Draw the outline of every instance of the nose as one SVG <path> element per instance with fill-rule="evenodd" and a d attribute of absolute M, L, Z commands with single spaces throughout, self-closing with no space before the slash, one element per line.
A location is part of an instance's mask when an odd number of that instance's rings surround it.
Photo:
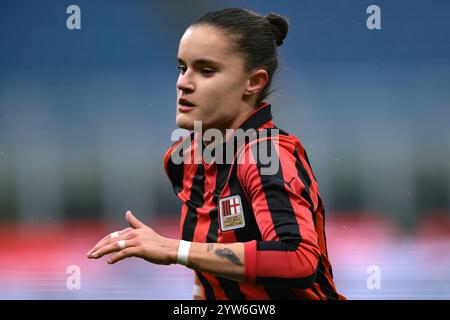
<path fill-rule="evenodd" d="M 178 89 L 184 92 L 188 92 L 189 93 L 194 91 L 195 89 L 195 87 L 192 79 L 188 73 L 188 72 L 183 73 L 185 74 L 180 73 L 178 78 L 177 85 L 176 83 L 177 89 Z"/>

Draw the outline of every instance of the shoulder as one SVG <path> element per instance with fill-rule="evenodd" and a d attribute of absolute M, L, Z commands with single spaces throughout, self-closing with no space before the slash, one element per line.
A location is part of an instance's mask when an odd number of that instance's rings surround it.
<path fill-rule="evenodd" d="M 259 175 L 271 175 L 273 176 L 282 175 L 281 168 L 287 164 L 292 167 L 301 156 L 303 148 L 298 138 L 280 129 L 275 128 L 264 132 L 263 130 L 259 131 L 257 136 L 249 142 L 244 145 L 237 153 L 237 171 L 239 179 L 247 180 L 250 176 Z"/>
<path fill-rule="evenodd" d="M 316 184 L 315 178 L 303 145 L 297 137 L 281 130 L 278 134 L 267 137 L 256 139 L 245 145 L 240 152 L 237 165 L 237 175 L 242 187 L 246 190 L 255 190 L 259 188 L 263 185 L 268 188 L 284 188 L 285 181 L 289 181 L 293 177 L 297 177 L 306 185 Z"/>
<path fill-rule="evenodd" d="M 304 150 L 300 140 L 295 136 L 284 131 L 284 130 L 277 128 L 271 128 L 267 129 L 263 129 L 258 131 L 256 136 L 238 150 L 237 159 L 239 164 L 245 164 L 245 158 L 250 158 L 254 160 L 254 164 L 260 166 L 264 161 L 267 161 L 266 157 L 274 157 L 273 160 L 277 160 L 275 156 L 294 154 L 296 150 Z"/>
<path fill-rule="evenodd" d="M 163 163 L 165 171 L 169 178 L 171 178 L 171 172 L 175 170 L 179 166 L 183 165 L 184 161 L 183 161 L 186 151 L 190 149 L 194 140 L 194 132 L 193 132 L 183 137 L 182 137 L 171 145 L 166 152 L 163 158 Z"/>

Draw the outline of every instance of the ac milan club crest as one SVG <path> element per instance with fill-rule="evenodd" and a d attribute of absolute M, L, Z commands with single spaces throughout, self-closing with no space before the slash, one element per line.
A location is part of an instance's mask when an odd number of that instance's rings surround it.
<path fill-rule="evenodd" d="M 239 195 L 229 196 L 231 197 L 224 198 L 219 201 L 219 210 L 221 229 L 223 231 L 227 231 L 244 227 L 245 223 L 243 210 L 242 203 L 241 199 Z"/>

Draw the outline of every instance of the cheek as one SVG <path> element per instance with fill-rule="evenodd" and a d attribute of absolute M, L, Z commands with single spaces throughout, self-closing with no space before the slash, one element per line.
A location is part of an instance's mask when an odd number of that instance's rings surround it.
<path fill-rule="evenodd" d="M 244 81 L 231 73 L 227 73 L 209 81 L 203 82 L 201 86 L 197 87 L 202 97 L 201 101 L 203 105 L 200 111 L 203 116 L 210 118 L 211 121 L 216 122 L 222 120 L 229 121 L 234 118 L 239 110 L 240 105 L 245 86 Z"/>
<path fill-rule="evenodd" d="M 243 81 L 238 79 L 232 76 L 224 76 L 216 81 L 212 81 L 205 86 L 205 93 L 207 100 L 213 100 L 215 103 L 220 104 L 229 102 L 230 103 L 238 103 L 242 97 L 244 90 L 245 85 L 241 82 Z"/>

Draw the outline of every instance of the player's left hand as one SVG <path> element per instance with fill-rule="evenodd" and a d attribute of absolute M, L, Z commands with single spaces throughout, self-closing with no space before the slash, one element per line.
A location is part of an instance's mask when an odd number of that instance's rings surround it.
<path fill-rule="evenodd" d="M 97 259 L 107 254 L 117 252 L 107 262 L 112 264 L 128 257 L 139 257 L 153 263 L 167 265 L 176 262 L 178 246 L 178 240 L 166 238 L 161 236 L 134 216 L 130 211 L 126 211 L 126 219 L 130 227 L 107 235 L 102 239 L 87 253 L 87 257 L 93 259 Z"/>

